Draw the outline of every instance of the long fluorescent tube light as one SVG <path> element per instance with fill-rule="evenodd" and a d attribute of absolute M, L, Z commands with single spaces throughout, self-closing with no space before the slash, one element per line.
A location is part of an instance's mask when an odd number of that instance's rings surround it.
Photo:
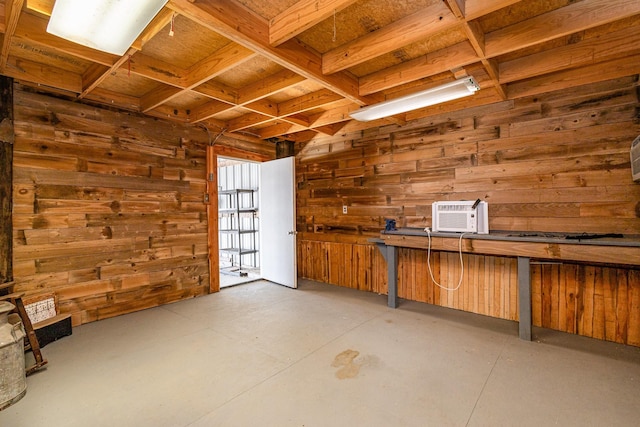
<path fill-rule="evenodd" d="M 401 97 L 362 108 L 350 113 L 351 118 L 361 121 L 369 121 L 402 113 L 421 108 L 468 96 L 473 94 L 481 88 L 473 78 L 469 76 L 439 86 Z"/>
<path fill-rule="evenodd" d="M 47 28 L 47 32 L 70 41 L 92 48 L 117 55 L 122 56 L 165 4 L 169 0 L 56 0 L 53 9 Z"/>

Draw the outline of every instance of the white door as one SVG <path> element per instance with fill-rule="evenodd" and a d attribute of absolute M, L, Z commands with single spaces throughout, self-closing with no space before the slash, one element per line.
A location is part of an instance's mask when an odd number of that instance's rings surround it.
<path fill-rule="evenodd" d="M 262 277 L 267 280 L 293 288 L 297 288 L 296 243 L 296 217 L 295 210 L 296 206 L 295 191 L 295 157 L 288 157 L 281 159 L 262 163 L 260 167 L 260 210 L 259 214 L 260 222 L 260 263 Z"/>

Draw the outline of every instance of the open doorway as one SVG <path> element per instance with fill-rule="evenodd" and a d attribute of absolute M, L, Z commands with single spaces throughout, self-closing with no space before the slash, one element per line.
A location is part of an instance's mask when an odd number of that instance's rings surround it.
<path fill-rule="evenodd" d="M 256 280 L 261 277 L 259 252 L 260 244 L 259 215 L 260 209 L 259 187 L 260 173 L 260 164 L 243 160 L 222 157 L 218 157 L 218 202 L 220 281 L 220 287 L 223 288 Z"/>

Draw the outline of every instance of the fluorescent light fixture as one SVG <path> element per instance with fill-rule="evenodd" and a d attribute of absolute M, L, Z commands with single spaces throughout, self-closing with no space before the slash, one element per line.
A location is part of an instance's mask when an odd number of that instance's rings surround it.
<path fill-rule="evenodd" d="M 46 32 L 71 41 L 92 48 L 117 55 L 122 56 L 159 11 L 164 7 L 168 0 L 56 0 L 53 9 Z"/>
<path fill-rule="evenodd" d="M 476 81 L 471 77 L 465 77 L 455 81 L 408 95 L 362 108 L 350 113 L 351 118 L 361 121 L 369 121 L 398 114 L 460 98 L 471 95 L 480 89 Z"/>

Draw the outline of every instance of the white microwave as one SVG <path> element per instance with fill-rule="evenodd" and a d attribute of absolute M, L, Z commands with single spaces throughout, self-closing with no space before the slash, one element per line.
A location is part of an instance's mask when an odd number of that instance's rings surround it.
<path fill-rule="evenodd" d="M 485 234 L 489 234 L 488 217 L 488 206 L 487 202 L 481 201 L 442 201 L 432 203 L 432 231 L 437 232 L 455 232 Z"/>

